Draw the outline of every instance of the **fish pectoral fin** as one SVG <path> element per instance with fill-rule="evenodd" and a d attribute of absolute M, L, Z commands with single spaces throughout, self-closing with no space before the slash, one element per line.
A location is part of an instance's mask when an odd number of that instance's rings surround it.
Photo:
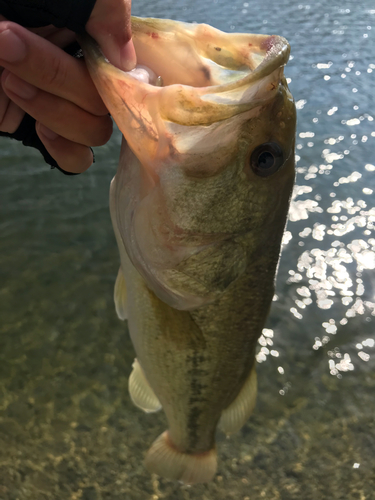
<path fill-rule="evenodd" d="M 216 472 L 217 466 L 217 456 L 216 447 L 206 452 L 200 453 L 185 453 L 178 450 L 170 438 L 167 430 L 156 439 L 147 453 L 145 459 L 145 465 L 149 472 L 157 474 L 168 479 L 181 481 L 186 484 L 194 484 L 207 482 L 212 480 Z"/>
<path fill-rule="evenodd" d="M 121 267 L 120 266 L 118 273 L 115 284 L 114 291 L 114 300 L 116 312 L 119 319 L 123 320 L 127 319 L 127 294 L 125 280 Z"/>
<path fill-rule="evenodd" d="M 251 371 L 235 400 L 223 411 L 218 425 L 221 430 L 228 435 L 238 431 L 243 426 L 250 416 L 255 406 L 257 393 L 257 379 L 255 365 Z"/>
<path fill-rule="evenodd" d="M 147 380 L 142 368 L 136 358 L 133 364 L 133 369 L 129 378 L 128 387 L 130 396 L 134 405 L 138 407 L 147 413 L 155 412 L 161 409 L 161 404 Z"/>

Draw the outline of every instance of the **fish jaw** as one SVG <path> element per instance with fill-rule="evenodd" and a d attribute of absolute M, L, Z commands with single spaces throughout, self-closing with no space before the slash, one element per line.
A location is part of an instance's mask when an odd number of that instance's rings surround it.
<path fill-rule="evenodd" d="M 192 25 L 170 21 L 135 18 L 133 22 L 133 36 L 139 63 L 147 65 L 164 81 L 164 87 L 157 87 L 135 80 L 130 74 L 119 70 L 106 62 L 98 48 L 90 42 L 82 41 L 89 70 L 101 96 L 123 134 L 132 157 L 131 162 L 122 155 L 116 181 L 120 187 L 114 191 L 118 197 L 118 225 L 126 250 L 134 265 L 158 297 L 173 307 L 184 310 L 191 310 L 216 299 L 245 269 L 248 259 L 248 251 L 239 244 L 235 248 L 228 241 L 233 239 L 232 222 L 229 217 L 220 228 L 194 222 L 200 220 L 204 222 L 220 189 L 212 180 L 221 176 L 221 185 L 231 183 L 234 175 L 239 177 L 238 152 L 238 137 L 244 135 L 247 123 L 259 124 L 265 108 L 268 109 L 284 87 L 283 67 L 289 57 L 289 44 L 281 37 L 261 35 L 234 35 L 223 33 L 206 25 Z M 216 277 L 200 280 L 201 270 L 192 271 L 185 263 L 210 258 L 220 260 L 220 253 L 236 255 L 236 263 L 229 267 L 222 259 L 217 268 Z M 206 197 L 204 184 L 210 184 L 210 196 Z M 242 233 L 246 228 L 239 223 L 236 232 Z M 246 193 L 241 193 L 242 205 L 246 204 Z M 177 208 L 179 195 L 186 200 Z M 122 178 L 130 182 L 125 189 Z M 223 222 L 224 217 L 219 217 L 217 227 Z M 212 281 L 221 281 L 218 286 L 212 285 Z M 185 64 L 181 70 L 181 53 Z"/>

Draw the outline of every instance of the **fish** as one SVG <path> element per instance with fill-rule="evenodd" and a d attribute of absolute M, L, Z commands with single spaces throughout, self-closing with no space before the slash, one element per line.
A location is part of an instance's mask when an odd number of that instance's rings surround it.
<path fill-rule="evenodd" d="M 132 32 L 138 65 L 134 72 L 124 72 L 111 65 L 95 42 L 86 37 L 80 37 L 88 69 L 100 95 L 123 135 L 118 169 L 110 188 L 110 212 L 121 261 L 114 292 L 116 310 L 120 319 L 126 319 L 136 356 L 129 379 L 129 393 L 134 404 L 147 412 L 164 411 L 169 428 L 155 440 L 146 454 L 145 465 L 149 471 L 168 479 L 194 484 L 212 480 L 217 470 L 217 451 L 215 439 L 217 428 L 229 435 L 241 429 L 254 409 L 257 390 L 255 350 L 272 302 L 281 246 L 295 174 L 295 143 L 296 109 L 283 72 L 291 51 L 288 42 L 281 36 L 223 32 L 208 25 L 158 19 L 132 17 Z"/>

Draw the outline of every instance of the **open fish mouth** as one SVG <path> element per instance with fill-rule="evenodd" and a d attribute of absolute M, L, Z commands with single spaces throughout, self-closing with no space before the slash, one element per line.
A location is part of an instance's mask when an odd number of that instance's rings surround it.
<path fill-rule="evenodd" d="M 196 106 L 197 101 L 193 100 L 188 110 L 196 119 L 183 121 L 184 124 L 206 124 L 216 119 L 224 119 L 229 116 L 249 109 L 258 103 L 257 94 L 245 90 L 283 67 L 289 59 L 290 47 L 286 39 L 275 35 L 233 34 L 224 33 L 206 24 L 192 24 L 168 20 L 136 18 L 132 17 L 133 40 L 137 56 L 137 63 L 151 70 L 161 80 L 150 82 L 161 87 L 168 87 L 176 84 L 194 88 L 193 94 L 201 99 L 201 106 Z M 79 38 L 84 48 L 89 68 L 100 91 L 100 80 L 104 79 L 103 66 L 109 65 L 96 43 L 88 36 Z M 132 72 L 122 72 L 114 67 L 105 67 L 106 76 L 117 79 L 130 77 Z M 175 118 L 177 123 L 182 123 L 183 117 L 178 117 L 168 106 L 163 109 L 169 119 Z M 267 91 L 275 90 L 272 83 L 277 84 L 279 75 L 275 74 Z M 172 97 L 172 93 L 181 91 L 181 89 L 174 89 L 163 92 Z M 211 109 L 203 103 L 212 104 Z M 115 93 L 116 84 L 112 89 Z M 115 100 L 113 95 L 110 100 Z"/>
<path fill-rule="evenodd" d="M 165 85 L 178 83 L 195 87 L 203 87 L 224 84 L 234 80 L 238 80 L 237 85 L 241 85 L 240 80 L 257 69 L 260 77 L 269 72 L 265 67 L 271 65 L 271 70 L 283 65 L 287 62 L 289 55 L 289 43 L 283 38 L 278 36 L 239 34 L 227 34 L 205 24 L 193 24 L 166 20 L 144 19 L 132 17 L 133 39 L 139 64 L 143 64 L 158 72 L 163 73 L 163 78 Z M 167 50 L 169 58 L 164 58 Z"/>
<path fill-rule="evenodd" d="M 244 230 L 241 224 L 228 224 L 219 228 L 211 227 L 207 229 L 201 223 L 210 207 L 210 197 L 215 197 L 214 188 L 209 196 L 198 196 L 200 186 L 196 179 L 215 177 L 236 157 L 238 140 L 244 123 L 261 115 L 263 109 L 280 94 L 280 87 L 287 88 L 282 69 L 289 59 L 290 47 L 283 37 L 271 35 L 227 34 L 205 24 L 192 24 L 160 19 L 143 19 L 133 17 L 132 22 L 133 39 L 138 63 L 149 74 L 137 81 L 134 72 L 123 72 L 106 61 L 96 43 L 88 38 L 80 38 L 90 73 L 103 100 L 125 138 L 119 169 L 111 189 L 111 213 L 117 236 L 133 264 L 159 298 L 176 309 L 192 309 L 214 300 L 242 271 L 246 265 L 244 251 L 238 250 L 236 269 L 228 272 L 218 265 L 218 276 L 212 279 L 218 286 L 204 280 L 201 270 L 204 259 L 216 259 L 218 254 L 228 254 L 233 250 L 225 241 Z"/>
<path fill-rule="evenodd" d="M 246 109 L 246 93 L 240 98 L 221 94 L 247 87 L 285 65 L 289 58 L 290 48 L 288 42 L 280 36 L 227 34 L 205 24 L 193 24 L 162 20 L 132 18 L 133 38 L 139 64 L 147 66 L 161 77 L 163 86 L 178 84 L 199 88 L 195 92 L 202 100 L 219 104 L 245 105 L 242 110 Z M 204 116 L 203 122 L 207 123 L 213 116 Z M 208 90 L 204 87 L 215 87 Z M 228 107 L 225 114 L 231 111 Z M 200 109 L 196 107 L 195 114 Z M 164 56 L 168 52 L 168 59 Z M 216 99 L 212 96 L 214 91 Z"/>

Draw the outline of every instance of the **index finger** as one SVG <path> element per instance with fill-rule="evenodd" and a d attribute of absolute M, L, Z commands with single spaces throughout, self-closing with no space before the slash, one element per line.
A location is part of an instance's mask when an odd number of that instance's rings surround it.
<path fill-rule="evenodd" d="M 72 102 L 92 114 L 101 115 L 108 113 L 91 79 L 84 63 L 70 56 L 53 44 L 37 35 L 14 23 L 4 20 L 0 25 L 0 65 L 27 82 L 45 91 Z"/>

